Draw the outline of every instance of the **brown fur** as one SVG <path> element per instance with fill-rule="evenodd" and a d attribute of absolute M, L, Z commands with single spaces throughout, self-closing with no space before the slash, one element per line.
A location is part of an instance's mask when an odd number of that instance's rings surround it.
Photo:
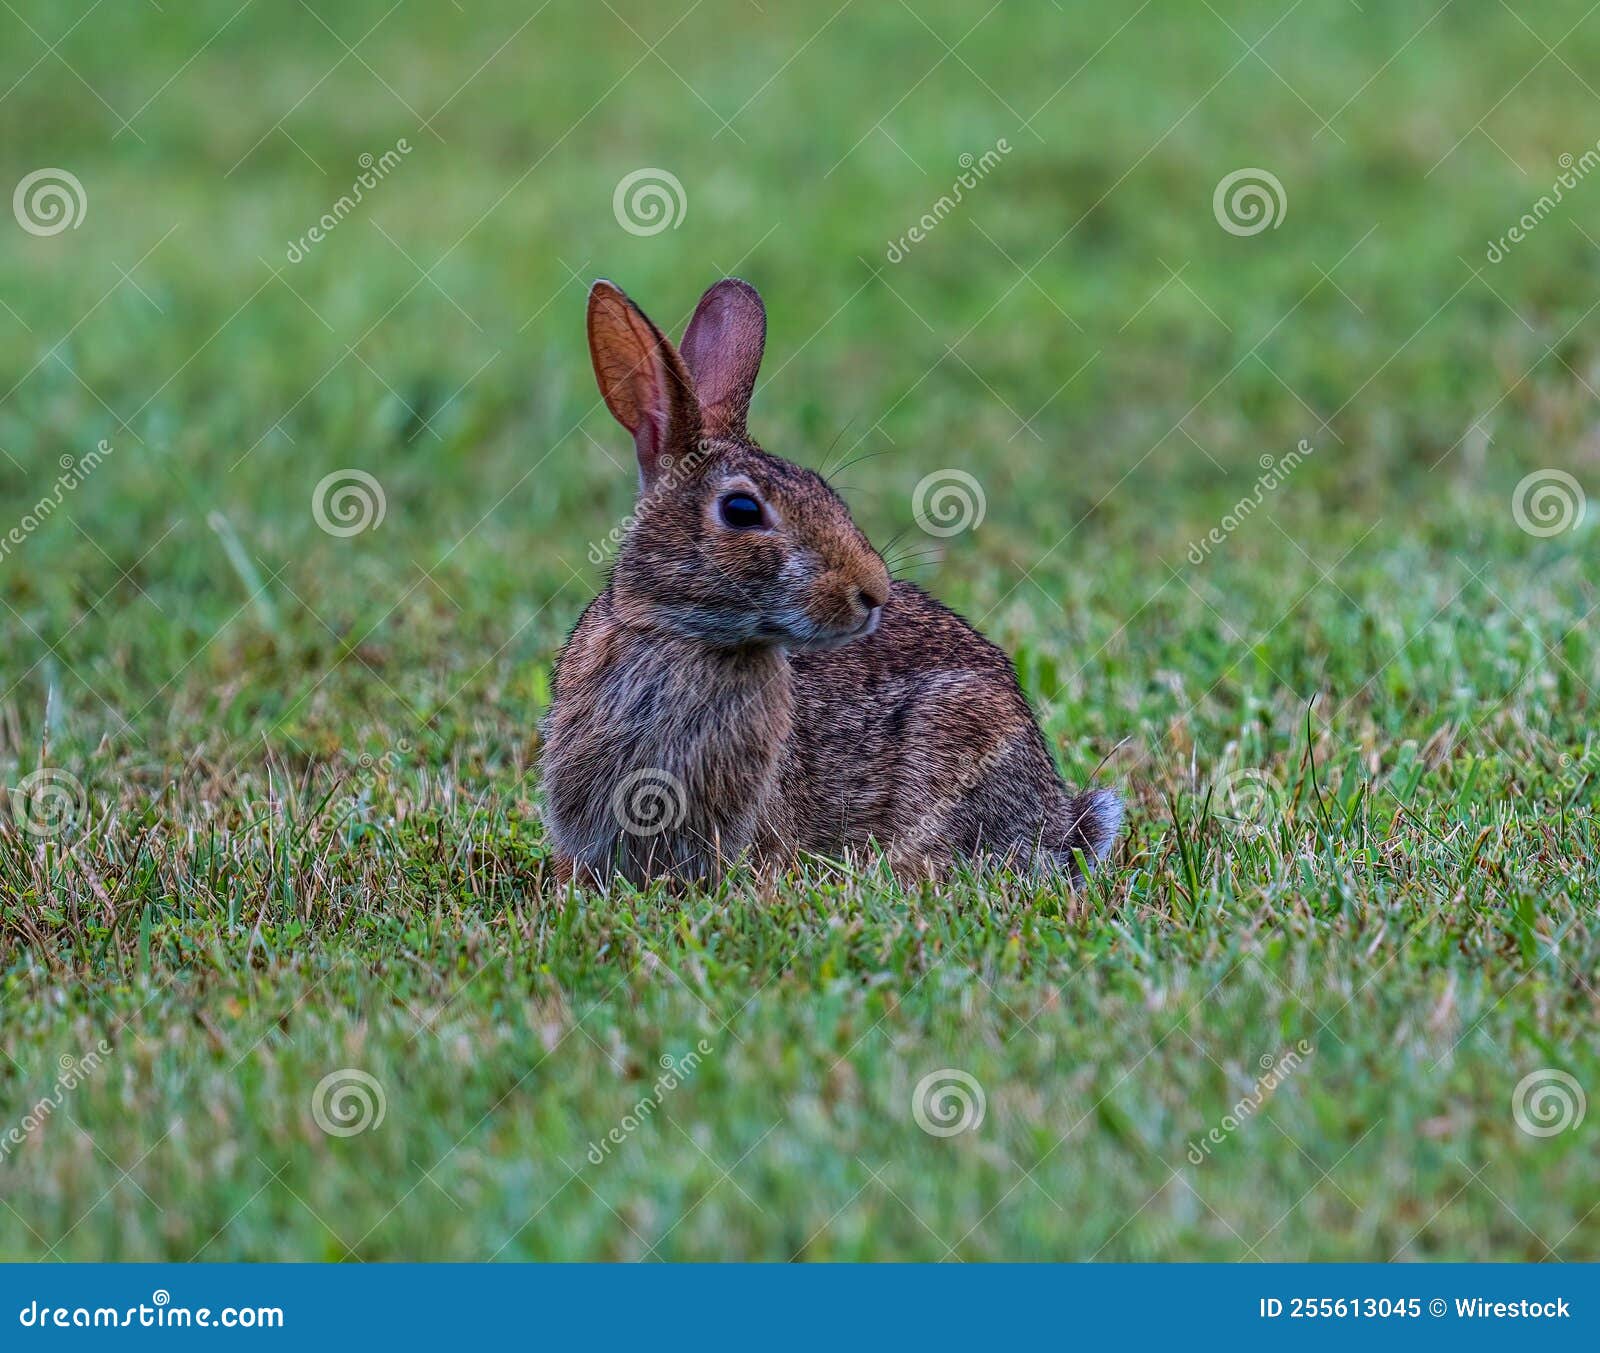
<path fill-rule="evenodd" d="M 882 847 L 899 872 L 937 872 L 957 857 L 980 857 L 1075 873 L 1077 853 L 1095 862 L 1109 851 L 1121 821 L 1120 800 L 1106 789 L 1073 796 L 1062 785 L 1008 658 L 950 610 L 888 572 L 833 490 L 815 473 L 768 454 L 748 438 L 744 423 L 766 335 L 761 300 L 748 284 L 729 278 L 706 292 L 678 350 L 617 288 L 600 281 L 590 294 L 589 336 L 597 379 L 608 406 L 635 438 L 641 499 L 608 586 L 586 610 L 559 657 L 543 761 L 547 811 L 563 877 L 703 877 L 747 850 L 777 865 L 804 851 L 836 856 Z M 761 529 L 733 530 L 719 514 L 729 493 L 755 498 L 764 509 Z"/>

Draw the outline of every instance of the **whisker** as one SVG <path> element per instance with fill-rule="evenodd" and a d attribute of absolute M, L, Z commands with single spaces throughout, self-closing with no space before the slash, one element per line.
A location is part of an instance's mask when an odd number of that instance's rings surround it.
<path fill-rule="evenodd" d="M 831 475 L 840 473 L 853 466 L 875 457 L 901 449 L 897 444 L 874 452 L 870 452 L 846 462 L 832 471 L 825 477 L 831 483 Z"/>
<path fill-rule="evenodd" d="M 891 551 L 898 542 L 906 535 L 911 528 L 908 526 L 903 528 L 899 531 L 889 540 L 880 553 Z"/>
<path fill-rule="evenodd" d="M 891 558 L 895 562 L 921 556 L 942 556 L 945 552 L 944 546 L 935 544 L 930 544 L 913 547 L 892 556 L 887 554 L 883 556 L 887 563 Z"/>
<path fill-rule="evenodd" d="M 828 474 L 826 469 L 827 461 L 851 425 L 855 421 L 856 415 L 852 415 L 840 429 L 828 446 L 822 458 L 818 472 L 826 481 Z"/>

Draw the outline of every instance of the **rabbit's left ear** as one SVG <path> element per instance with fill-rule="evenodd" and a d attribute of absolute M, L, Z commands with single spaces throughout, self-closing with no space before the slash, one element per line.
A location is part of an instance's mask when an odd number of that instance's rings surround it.
<path fill-rule="evenodd" d="M 688 326 L 679 349 L 699 399 L 704 429 L 707 435 L 741 437 L 745 434 L 746 418 L 764 349 L 767 317 L 760 296 L 751 285 L 737 278 L 726 278 L 705 291 Z"/>

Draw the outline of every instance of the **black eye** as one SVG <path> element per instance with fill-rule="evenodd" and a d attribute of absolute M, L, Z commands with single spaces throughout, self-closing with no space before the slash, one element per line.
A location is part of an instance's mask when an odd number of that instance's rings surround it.
<path fill-rule="evenodd" d="M 749 494 L 735 493 L 723 497 L 719 505 L 721 520 L 728 527 L 735 530 L 759 529 L 764 523 L 764 515 L 760 503 Z"/>

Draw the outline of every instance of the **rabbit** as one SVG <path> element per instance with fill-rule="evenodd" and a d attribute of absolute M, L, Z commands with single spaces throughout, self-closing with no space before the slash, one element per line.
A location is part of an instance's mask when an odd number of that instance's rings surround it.
<path fill-rule="evenodd" d="M 543 783 L 559 878 L 594 882 L 704 879 L 745 853 L 778 868 L 803 852 L 836 858 L 880 848 L 897 876 L 939 876 L 965 857 L 1078 877 L 1078 861 L 1103 862 L 1121 828 L 1121 799 L 1107 788 L 1073 795 L 1062 783 L 1008 657 L 952 611 L 889 572 L 836 493 L 818 474 L 762 450 L 746 432 L 746 418 L 766 338 L 765 305 L 749 283 L 729 277 L 705 291 L 677 348 L 617 286 L 600 279 L 589 292 L 586 331 L 603 402 L 634 439 L 640 486 L 636 509 L 605 588 L 585 610 L 557 659 L 552 702 L 543 727 Z"/>

